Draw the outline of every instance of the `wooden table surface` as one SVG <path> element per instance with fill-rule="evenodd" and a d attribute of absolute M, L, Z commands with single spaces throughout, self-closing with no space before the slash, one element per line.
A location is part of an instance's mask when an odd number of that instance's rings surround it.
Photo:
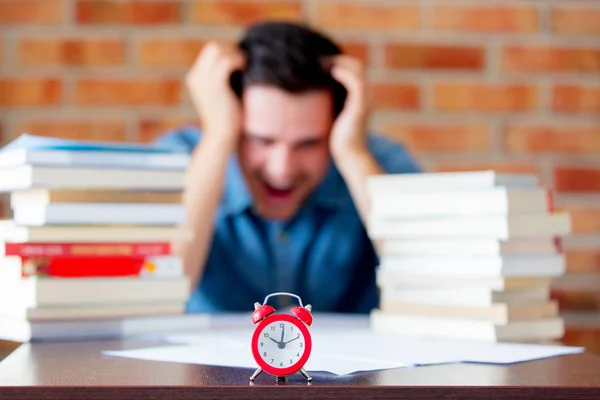
<path fill-rule="evenodd" d="M 314 381 L 309 385 L 298 373 L 292 376 L 283 384 L 277 384 L 274 378 L 264 373 L 250 386 L 249 377 L 254 369 L 203 366 L 199 365 L 137 360 L 103 356 L 101 351 L 127 349 L 165 344 L 149 341 L 126 340 L 86 342 L 23 344 L 0 363 L 0 399 L 45 399 L 58 398 L 81 399 L 231 399 L 254 398 L 291 399 L 322 398 L 335 399 L 470 398 L 592 399 L 600 399 L 600 356 L 590 353 L 562 356 L 504 366 L 484 364 L 451 364 L 403 368 L 338 376 L 328 373 L 311 373 Z"/>

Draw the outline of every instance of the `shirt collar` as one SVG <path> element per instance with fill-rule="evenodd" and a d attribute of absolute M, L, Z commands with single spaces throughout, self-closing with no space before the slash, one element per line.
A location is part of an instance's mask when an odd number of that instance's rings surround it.
<path fill-rule="evenodd" d="M 330 165 L 324 180 L 316 188 L 306 201 L 304 207 L 327 209 L 333 211 L 343 207 L 352 201 L 347 187 L 335 165 L 330 158 Z M 238 162 L 237 156 L 232 156 L 227 168 L 224 195 L 222 204 L 224 213 L 233 214 L 241 213 L 252 208 L 253 200 Z"/>

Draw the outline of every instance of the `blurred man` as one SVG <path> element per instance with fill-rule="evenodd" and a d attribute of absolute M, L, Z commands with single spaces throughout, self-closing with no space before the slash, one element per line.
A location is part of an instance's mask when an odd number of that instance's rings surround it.
<path fill-rule="evenodd" d="M 369 206 L 365 188 L 366 178 L 373 174 L 418 172 L 418 167 L 400 145 L 366 133 L 368 110 L 364 69 L 359 60 L 343 54 L 338 46 L 325 36 L 300 25 L 268 21 L 249 28 L 238 44 L 207 43 L 187 75 L 186 82 L 203 129 L 186 128 L 164 134 L 159 142 L 186 146 L 192 154 L 185 182 L 184 201 L 195 239 L 180 248 L 186 271 L 193 283 L 193 292 L 188 305 L 188 312 L 247 311 L 271 292 L 285 291 L 297 294 L 317 312 L 367 312 L 378 304 L 375 281 L 376 253 L 363 225 Z"/>

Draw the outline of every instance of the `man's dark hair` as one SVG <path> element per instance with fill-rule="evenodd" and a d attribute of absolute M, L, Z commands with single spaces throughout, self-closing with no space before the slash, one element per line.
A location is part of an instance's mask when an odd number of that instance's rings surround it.
<path fill-rule="evenodd" d="M 335 115 L 339 114 L 343 107 L 346 96 L 346 89 L 331 76 L 326 60 L 327 56 L 342 54 L 341 48 L 328 37 L 304 25 L 288 22 L 272 21 L 258 23 L 250 27 L 237 44 L 248 59 L 244 70 L 235 74 L 232 78 L 232 85 L 239 97 L 244 87 L 253 84 L 264 84 L 271 85 L 291 93 L 300 93 L 317 89 L 331 90 L 333 97 Z"/>

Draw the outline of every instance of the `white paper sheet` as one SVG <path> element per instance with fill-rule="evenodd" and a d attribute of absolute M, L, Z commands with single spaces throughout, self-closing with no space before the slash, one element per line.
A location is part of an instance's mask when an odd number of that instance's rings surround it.
<path fill-rule="evenodd" d="M 197 344 L 175 345 L 119 351 L 103 351 L 104 355 L 135 359 L 196 364 L 218 366 L 257 368 L 257 365 L 252 356 L 249 346 L 240 346 L 231 342 L 218 345 L 210 344 Z M 338 375 L 345 375 L 356 371 L 356 365 L 361 370 L 367 371 L 402 367 L 407 366 L 397 362 L 367 358 L 349 357 L 344 355 L 312 353 L 304 368 L 308 371 L 320 371 L 331 372 Z"/>
<path fill-rule="evenodd" d="M 365 324 L 346 323 L 348 324 L 324 324 L 311 327 L 311 335 L 313 339 L 313 349 L 305 368 L 309 371 L 326 371 L 341 375 L 359 371 L 366 371 L 420 365 L 427 365 L 457 362 L 465 362 L 507 364 L 563 355 L 584 352 L 583 347 L 576 347 L 507 343 L 490 343 L 469 341 L 422 339 L 403 337 L 397 335 L 372 332 Z M 242 327 L 238 324 L 220 324 L 207 331 L 190 334 L 174 334 L 157 337 L 166 342 L 179 345 L 132 350 L 104 352 L 107 355 L 150 360 L 239 367 L 256 368 L 250 349 L 250 340 L 254 326 Z"/>

